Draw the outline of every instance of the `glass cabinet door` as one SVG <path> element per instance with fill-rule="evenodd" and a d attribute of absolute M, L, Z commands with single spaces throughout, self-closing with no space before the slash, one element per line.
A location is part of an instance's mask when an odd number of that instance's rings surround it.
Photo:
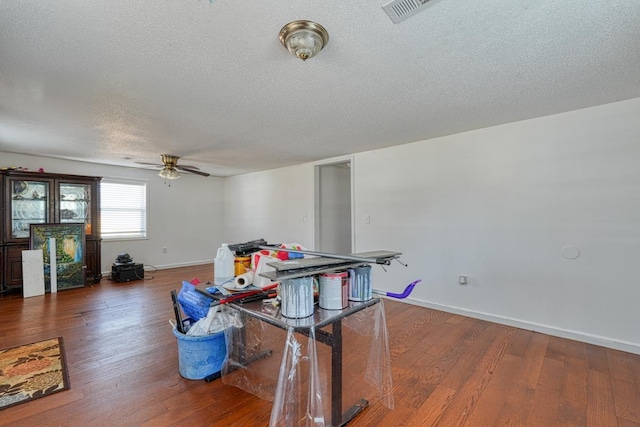
<path fill-rule="evenodd" d="M 11 235 L 7 238 L 14 239 L 28 238 L 30 231 L 30 224 L 46 223 L 52 222 L 51 213 L 49 202 L 51 182 L 46 180 L 39 181 L 31 180 L 13 179 L 9 178 L 8 183 L 10 190 L 9 208 L 11 213 Z"/>
<path fill-rule="evenodd" d="M 59 223 L 85 223 L 85 235 L 92 235 L 92 215 L 91 208 L 92 188 L 90 184 L 62 182 L 59 185 Z"/>

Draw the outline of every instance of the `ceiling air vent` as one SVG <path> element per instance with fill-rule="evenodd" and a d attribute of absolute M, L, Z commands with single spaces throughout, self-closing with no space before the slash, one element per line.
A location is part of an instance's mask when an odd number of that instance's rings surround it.
<path fill-rule="evenodd" d="M 414 15 L 428 6 L 440 0 L 396 0 L 382 7 L 394 23 L 398 23 Z"/>

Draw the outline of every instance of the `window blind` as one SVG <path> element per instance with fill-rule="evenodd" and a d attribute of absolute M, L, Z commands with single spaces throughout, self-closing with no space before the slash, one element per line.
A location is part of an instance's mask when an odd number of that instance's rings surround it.
<path fill-rule="evenodd" d="M 100 205 L 101 215 L 101 234 L 103 239 L 147 238 L 147 182 L 104 179 L 101 183 L 100 191 L 101 201 Z"/>

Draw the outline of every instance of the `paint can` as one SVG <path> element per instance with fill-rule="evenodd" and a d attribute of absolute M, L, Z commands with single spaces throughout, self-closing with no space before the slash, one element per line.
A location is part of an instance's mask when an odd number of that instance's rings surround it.
<path fill-rule="evenodd" d="M 283 280 L 280 284 L 281 312 L 284 317 L 291 318 L 300 318 L 307 317 L 313 314 L 314 305 L 313 290 L 313 277 L 304 277 L 300 278 Z"/>
<path fill-rule="evenodd" d="M 236 277 L 246 273 L 247 270 L 250 269 L 251 263 L 251 257 L 249 256 L 236 256 L 234 260 L 234 273 Z"/>
<path fill-rule="evenodd" d="M 371 274 L 371 268 L 370 264 L 365 266 L 359 267 L 353 269 L 349 269 L 349 295 L 348 299 L 352 301 L 369 301 L 372 297 Z"/>
<path fill-rule="evenodd" d="M 334 310 L 347 308 L 348 302 L 348 273 L 346 272 L 328 273 L 324 273 L 319 276 L 319 306 L 324 309 Z"/>

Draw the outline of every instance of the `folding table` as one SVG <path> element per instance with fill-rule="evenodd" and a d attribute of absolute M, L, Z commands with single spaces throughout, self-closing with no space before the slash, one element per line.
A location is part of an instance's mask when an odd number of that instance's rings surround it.
<path fill-rule="evenodd" d="M 257 301 L 243 304 L 233 303 L 227 305 L 241 316 L 243 327 L 227 329 L 228 358 L 223 368 L 222 379 L 225 384 L 236 386 L 250 393 L 274 402 L 269 426 L 341 426 L 350 421 L 372 401 L 377 400 L 389 408 L 393 408 L 392 386 L 387 330 L 382 300 L 377 297 L 365 302 L 350 302 L 344 310 L 326 310 L 316 306 L 312 316 L 295 319 L 283 317 L 276 307 Z"/>

